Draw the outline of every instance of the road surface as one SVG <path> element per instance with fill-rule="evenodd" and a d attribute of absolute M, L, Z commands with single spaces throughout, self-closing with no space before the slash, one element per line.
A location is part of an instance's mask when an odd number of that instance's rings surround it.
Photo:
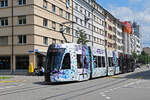
<path fill-rule="evenodd" d="M 69 83 L 57 84 L 48 84 L 44 82 L 44 77 L 32 76 L 15 76 L 13 77 L 15 78 L 6 80 L 0 81 L 0 100 L 150 100 L 150 70 L 144 67 L 140 69 L 136 69 L 136 71 L 132 73 L 123 74 L 110 77 L 104 77 L 82 82 Z"/>

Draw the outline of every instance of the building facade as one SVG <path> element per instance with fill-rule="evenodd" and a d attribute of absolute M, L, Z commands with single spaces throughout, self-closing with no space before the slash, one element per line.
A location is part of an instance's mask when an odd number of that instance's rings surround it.
<path fill-rule="evenodd" d="M 5 72 L 3 73 L 9 72 L 7 73 L 18 72 L 28 72 L 29 65 L 32 64 L 34 68 L 44 66 L 44 59 L 49 45 L 53 43 L 61 43 L 72 42 L 76 43 L 79 37 L 78 30 L 82 30 L 85 31 L 86 36 L 89 41 L 87 44 L 89 46 L 93 46 L 93 48 L 99 47 L 104 49 L 111 53 L 117 50 L 117 53 L 132 54 L 133 51 L 139 54 L 141 53 L 141 38 L 140 27 L 134 22 L 132 26 L 133 30 L 133 34 L 129 34 L 123 31 L 123 24 L 94 0 L 0 0 L 0 73 Z"/>
<path fill-rule="evenodd" d="M 104 11 L 102 7 L 97 3 L 95 2 L 97 1 L 91 0 L 73 0 L 73 22 L 76 22 L 73 25 L 73 29 L 74 33 L 73 40 L 74 43 L 77 43 L 78 37 L 79 34 L 77 34 L 78 30 L 82 30 L 85 31 L 86 36 L 89 41 L 87 44 L 88 46 L 92 46 L 95 47 L 99 46 L 104 48 L 105 44 L 105 40 L 104 25 L 105 20 Z"/>
<path fill-rule="evenodd" d="M 76 43 L 77 43 L 79 36 L 78 32 L 79 30 L 83 30 L 85 33 L 87 37 L 87 39 L 90 41 L 86 44 L 89 46 L 92 46 L 92 6 L 93 2 L 92 1 L 84 0 L 73 0 L 73 22 L 76 22 L 74 23 L 73 24 L 73 42 Z"/>
<path fill-rule="evenodd" d="M 137 53 L 138 55 L 141 54 L 142 50 L 142 43 L 141 36 L 140 25 L 139 25 L 135 22 L 132 23 L 133 34 L 132 39 L 134 42 L 134 43 L 132 51 Z"/>
<path fill-rule="evenodd" d="M 123 33 L 122 29 L 123 27 L 122 23 L 118 20 L 116 20 L 116 41 L 115 39 L 116 43 L 116 48 L 117 52 L 121 54 L 122 52 L 123 54 L 123 45 L 124 47 L 123 42 Z"/>
<path fill-rule="evenodd" d="M 68 42 L 72 42 L 72 24 L 68 24 L 73 21 L 72 20 L 72 0 L 0 0 L 0 71 L 5 72 L 5 71 L 10 72 L 26 71 L 31 63 L 36 67 L 43 66 L 43 54 L 47 52 L 47 49 L 50 43 L 63 43 L 65 42 L 60 30 L 63 30 L 63 32 Z"/>
<path fill-rule="evenodd" d="M 106 36 L 105 45 L 107 50 L 110 51 L 115 51 L 116 49 L 116 40 L 115 42 L 116 38 L 116 28 L 115 23 L 116 25 L 115 20 L 116 20 L 109 12 L 105 10 L 105 18 L 106 16 L 105 21 L 105 38 Z"/>

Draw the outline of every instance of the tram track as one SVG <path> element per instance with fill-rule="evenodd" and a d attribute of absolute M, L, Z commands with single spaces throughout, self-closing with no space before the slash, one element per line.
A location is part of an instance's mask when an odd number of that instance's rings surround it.
<path fill-rule="evenodd" d="M 48 85 L 44 86 L 46 85 L 42 86 L 39 87 L 39 85 L 37 86 L 30 86 L 17 89 L 13 89 L 9 90 L 11 89 L 8 90 L 0 91 L 0 96 L 8 95 L 13 94 L 24 92 L 32 91 L 46 88 L 53 88 L 59 85 Z M 94 87 L 100 84 L 100 83 L 93 85 L 80 89 L 80 90 Z M 105 84 L 109 82 L 112 82 L 112 79 L 111 81 L 101 82 L 101 84 Z M 92 81 L 94 80 L 89 80 Z M 98 80 L 97 78 L 96 80 Z M 85 82 L 87 82 L 86 80 Z M 76 91 L 78 91 L 77 89 Z M 81 81 L 81 83 L 82 83 L 82 82 Z M 63 84 L 62 83 L 62 85 L 63 85 Z M 48 87 L 49 86 L 51 87 Z"/>
<path fill-rule="evenodd" d="M 52 99 L 58 97 L 67 95 L 72 94 L 78 92 L 78 94 L 76 95 L 74 95 L 70 97 L 63 99 L 61 100 L 69 100 L 76 97 L 85 95 L 96 91 L 101 90 L 105 88 L 110 88 L 108 87 L 114 86 L 120 84 L 124 82 L 126 82 L 131 79 L 123 79 L 121 80 L 117 81 L 119 80 L 108 81 L 104 83 L 101 83 L 101 84 L 105 84 L 104 85 L 100 85 L 100 84 L 99 82 L 98 84 L 92 85 L 87 87 L 74 90 L 69 91 L 64 93 L 62 93 L 55 95 L 43 98 L 40 100 L 45 100 Z M 90 90 L 88 90 L 92 88 L 95 87 L 94 89 Z M 98 89 L 97 86 L 100 86 Z M 83 92 L 84 93 L 79 93 L 79 92 Z M 112 84 L 109 83 L 110 81 L 111 83 Z"/>
<path fill-rule="evenodd" d="M 117 85 L 118 84 L 120 84 L 124 82 L 128 82 L 126 81 L 130 79 L 114 79 L 103 82 L 99 82 L 95 84 L 92 83 L 96 82 L 94 81 L 99 79 L 92 79 L 94 80 L 89 80 L 89 84 L 90 83 L 94 84 L 93 85 L 87 86 L 83 88 L 73 89 L 67 92 L 63 92 L 55 95 L 49 96 L 42 98 L 40 99 L 43 100 L 52 99 L 58 97 L 67 95 L 71 94 L 72 95 L 73 93 L 77 93 L 77 95 L 74 95 L 64 99 L 62 100 L 68 100 L 72 98 L 79 97 L 77 96 L 82 96 L 90 93 L 96 91 L 106 88 Z M 3 96 L 12 94 L 21 93 L 25 93 L 29 91 L 34 91 L 42 89 L 47 88 L 50 90 L 57 86 L 61 86 L 59 85 L 47 85 L 41 86 L 37 85 L 39 86 L 33 86 L 35 87 L 31 86 L 25 87 L 17 89 L 12 89 L 8 91 L 9 90 L 1 91 L 0 92 L 0 96 Z M 79 85 L 80 83 L 79 81 L 79 84 L 73 83 L 74 84 Z M 84 81 L 87 82 L 88 82 L 88 81 Z M 67 85 L 66 83 L 65 85 Z"/>

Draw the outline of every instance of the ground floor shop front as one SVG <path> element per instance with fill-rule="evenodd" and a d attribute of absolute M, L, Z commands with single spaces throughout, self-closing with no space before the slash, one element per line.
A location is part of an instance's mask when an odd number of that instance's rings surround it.
<path fill-rule="evenodd" d="M 0 55 L 0 74 L 28 74 L 29 69 L 29 65 L 32 64 L 34 68 L 38 68 L 39 67 L 44 66 L 45 58 L 45 54 L 47 53 L 33 53 L 35 54 L 30 54 L 26 55 L 22 54 L 23 55 L 14 55 L 13 57 L 10 55 Z M 12 62 L 13 60 L 13 64 L 12 66 Z"/>

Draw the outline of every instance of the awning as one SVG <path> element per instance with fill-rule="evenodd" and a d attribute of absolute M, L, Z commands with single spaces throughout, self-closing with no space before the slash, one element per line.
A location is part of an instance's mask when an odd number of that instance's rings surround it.
<path fill-rule="evenodd" d="M 47 54 L 47 52 L 36 52 L 36 54 L 44 56 L 48 55 Z"/>

